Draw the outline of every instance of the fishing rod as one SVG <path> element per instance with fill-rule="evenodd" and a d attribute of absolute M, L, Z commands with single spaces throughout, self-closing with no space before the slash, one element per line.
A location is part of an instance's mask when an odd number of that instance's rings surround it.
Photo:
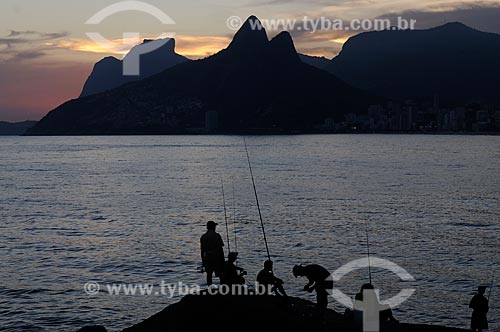
<path fill-rule="evenodd" d="M 488 303 L 489 303 L 492 292 L 493 286 L 494 288 L 495 274 L 496 270 L 493 270 L 492 276 L 491 280 L 489 293 L 487 299 Z M 496 331 L 500 331 L 499 326 L 500 325 L 496 324 Z M 490 312 L 492 308 L 490 305 Z"/>
<path fill-rule="evenodd" d="M 233 179 L 232 187 L 233 193 L 232 191 L 233 205 L 233 223 L 234 239 L 235 251 L 238 252 L 237 238 L 236 221 L 236 209 L 235 190 L 235 186 L 234 181 Z"/>
<path fill-rule="evenodd" d="M 224 213 L 226 229 L 226 233 L 228 245 L 228 249 L 229 253 L 231 252 L 230 247 L 229 231 L 228 226 L 227 210 L 226 206 L 225 197 L 224 184 L 223 180 L 222 173 L 220 173 L 221 186 L 223 202 L 224 209 Z"/>
<path fill-rule="evenodd" d="M 368 229 L 368 222 L 369 221 L 365 220 L 365 224 L 366 240 L 367 249 L 368 265 L 369 279 L 369 283 L 372 284 L 372 274 L 371 269 L 370 250 L 369 234 Z"/>
<path fill-rule="evenodd" d="M 253 187 L 254 192 L 257 206 L 262 230 L 267 254 L 268 260 L 271 261 L 271 258 L 267 240 L 264 224 L 260 207 L 260 205 L 257 192 L 251 164 L 251 162 L 246 141 L 245 137 L 243 135 L 243 137 L 248 164 L 252 181 Z"/>
<path fill-rule="evenodd" d="M 487 299 L 489 301 L 491 296 L 492 290 L 494 286 L 495 272 L 497 271 L 493 270 L 491 282 L 490 284 L 490 288 L 489 293 Z"/>

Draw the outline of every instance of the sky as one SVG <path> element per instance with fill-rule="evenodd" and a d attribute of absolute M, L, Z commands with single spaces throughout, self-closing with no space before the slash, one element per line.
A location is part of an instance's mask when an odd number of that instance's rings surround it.
<path fill-rule="evenodd" d="M 227 46 L 235 32 L 228 27 L 228 18 L 235 16 L 245 19 L 254 14 L 262 20 L 301 19 L 306 16 L 310 19 L 324 18 L 349 22 L 355 19 L 395 18 L 399 16 L 408 19 L 416 19 L 416 28 L 423 29 L 441 25 L 447 22 L 459 21 L 479 30 L 500 33 L 500 0 L 490 1 L 466 0 L 462 1 L 446 0 L 238 0 L 168 0 L 143 0 L 169 16 L 176 24 L 163 25 L 156 19 L 145 13 L 131 11 L 114 14 L 96 25 L 85 24 L 92 16 L 108 6 L 121 1 L 115 0 L 1 0 L 0 5 L 0 121 L 11 121 L 38 120 L 61 103 L 78 97 L 94 63 L 107 56 L 121 58 L 132 45 L 130 39 L 123 36 L 126 32 L 140 32 L 140 38 L 156 38 L 163 32 L 175 33 L 176 52 L 193 59 L 202 58 L 217 52 Z M 340 51 L 344 42 L 355 33 L 348 31 L 321 30 L 313 32 L 293 29 L 292 34 L 298 51 L 305 54 L 332 58 Z M 97 32 L 116 43 L 114 47 L 104 48 L 88 38 L 86 32 Z M 280 31 L 268 31 L 269 38 Z"/>

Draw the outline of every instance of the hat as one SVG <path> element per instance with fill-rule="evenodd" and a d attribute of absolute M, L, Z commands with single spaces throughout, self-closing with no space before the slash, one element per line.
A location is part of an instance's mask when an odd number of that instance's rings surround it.
<path fill-rule="evenodd" d="M 208 221 L 207 224 L 207 229 L 215 229 L 215 228 L 218 224 L 213 221 Z"/>

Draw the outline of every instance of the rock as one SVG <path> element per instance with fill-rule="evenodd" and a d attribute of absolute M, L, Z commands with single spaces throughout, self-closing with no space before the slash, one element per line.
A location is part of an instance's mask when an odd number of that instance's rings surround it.
<path fill-rule="evenodd" d="M 87 326 L 78 330 L 77 332 L 107 332 L 106 328 L 102 326 Z"/>
<path fill-rule="evenodd" d="M 274 296 L 241 296 L 201 295 L 188 295 L 179 302 L 168 307 L 159 313 L 132 327 L 123 330 L 123 332 L 152 332 L 203 331 L 232 332 L 257 331 L 261 332 L 282 331 L 290 332 L 335 331 L 357 331 L 356 326 L 353 321 L 347 319 L 341 314 L 329 309 L 324 313 L 324 319 L 320 319 L 321 313 L 312 302 L 296 298 L 290 298 L 288 302 L 282 298 Z M 381 326 L 381 332 L 464 332 L 464 330 L 437 326 L 387 323 Z"/>

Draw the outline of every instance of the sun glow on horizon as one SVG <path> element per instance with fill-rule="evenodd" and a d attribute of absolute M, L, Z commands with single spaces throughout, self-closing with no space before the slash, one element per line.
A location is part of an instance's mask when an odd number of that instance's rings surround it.
<path fill-rule="evenodd" d="M 351 37 L 352 36 L 348 36 L 344 37 L 341 37 L 329 40 L 332 42 L 339 44 L 345 44 Z"/>
<path fill-rule="evenodd" d="M 74 51 L 117 55 L 122 57 L 126 55 L 138 42 L 136 38 L 122 38 L 120 39 L 114 39 L 105 44 L 100 44 L 88 39 L 70 39 L 46 43 L 45 46 L 59 48 Z M 176 41 L 176 52 L 187 57 L 195 59 L 202 58 L 212 55 L 227 47 L 231 39 L 227 37 L 197 36 L 176 35 L 174 38 Z M 148 39 L 146 36 L 142 39 Z"/>

